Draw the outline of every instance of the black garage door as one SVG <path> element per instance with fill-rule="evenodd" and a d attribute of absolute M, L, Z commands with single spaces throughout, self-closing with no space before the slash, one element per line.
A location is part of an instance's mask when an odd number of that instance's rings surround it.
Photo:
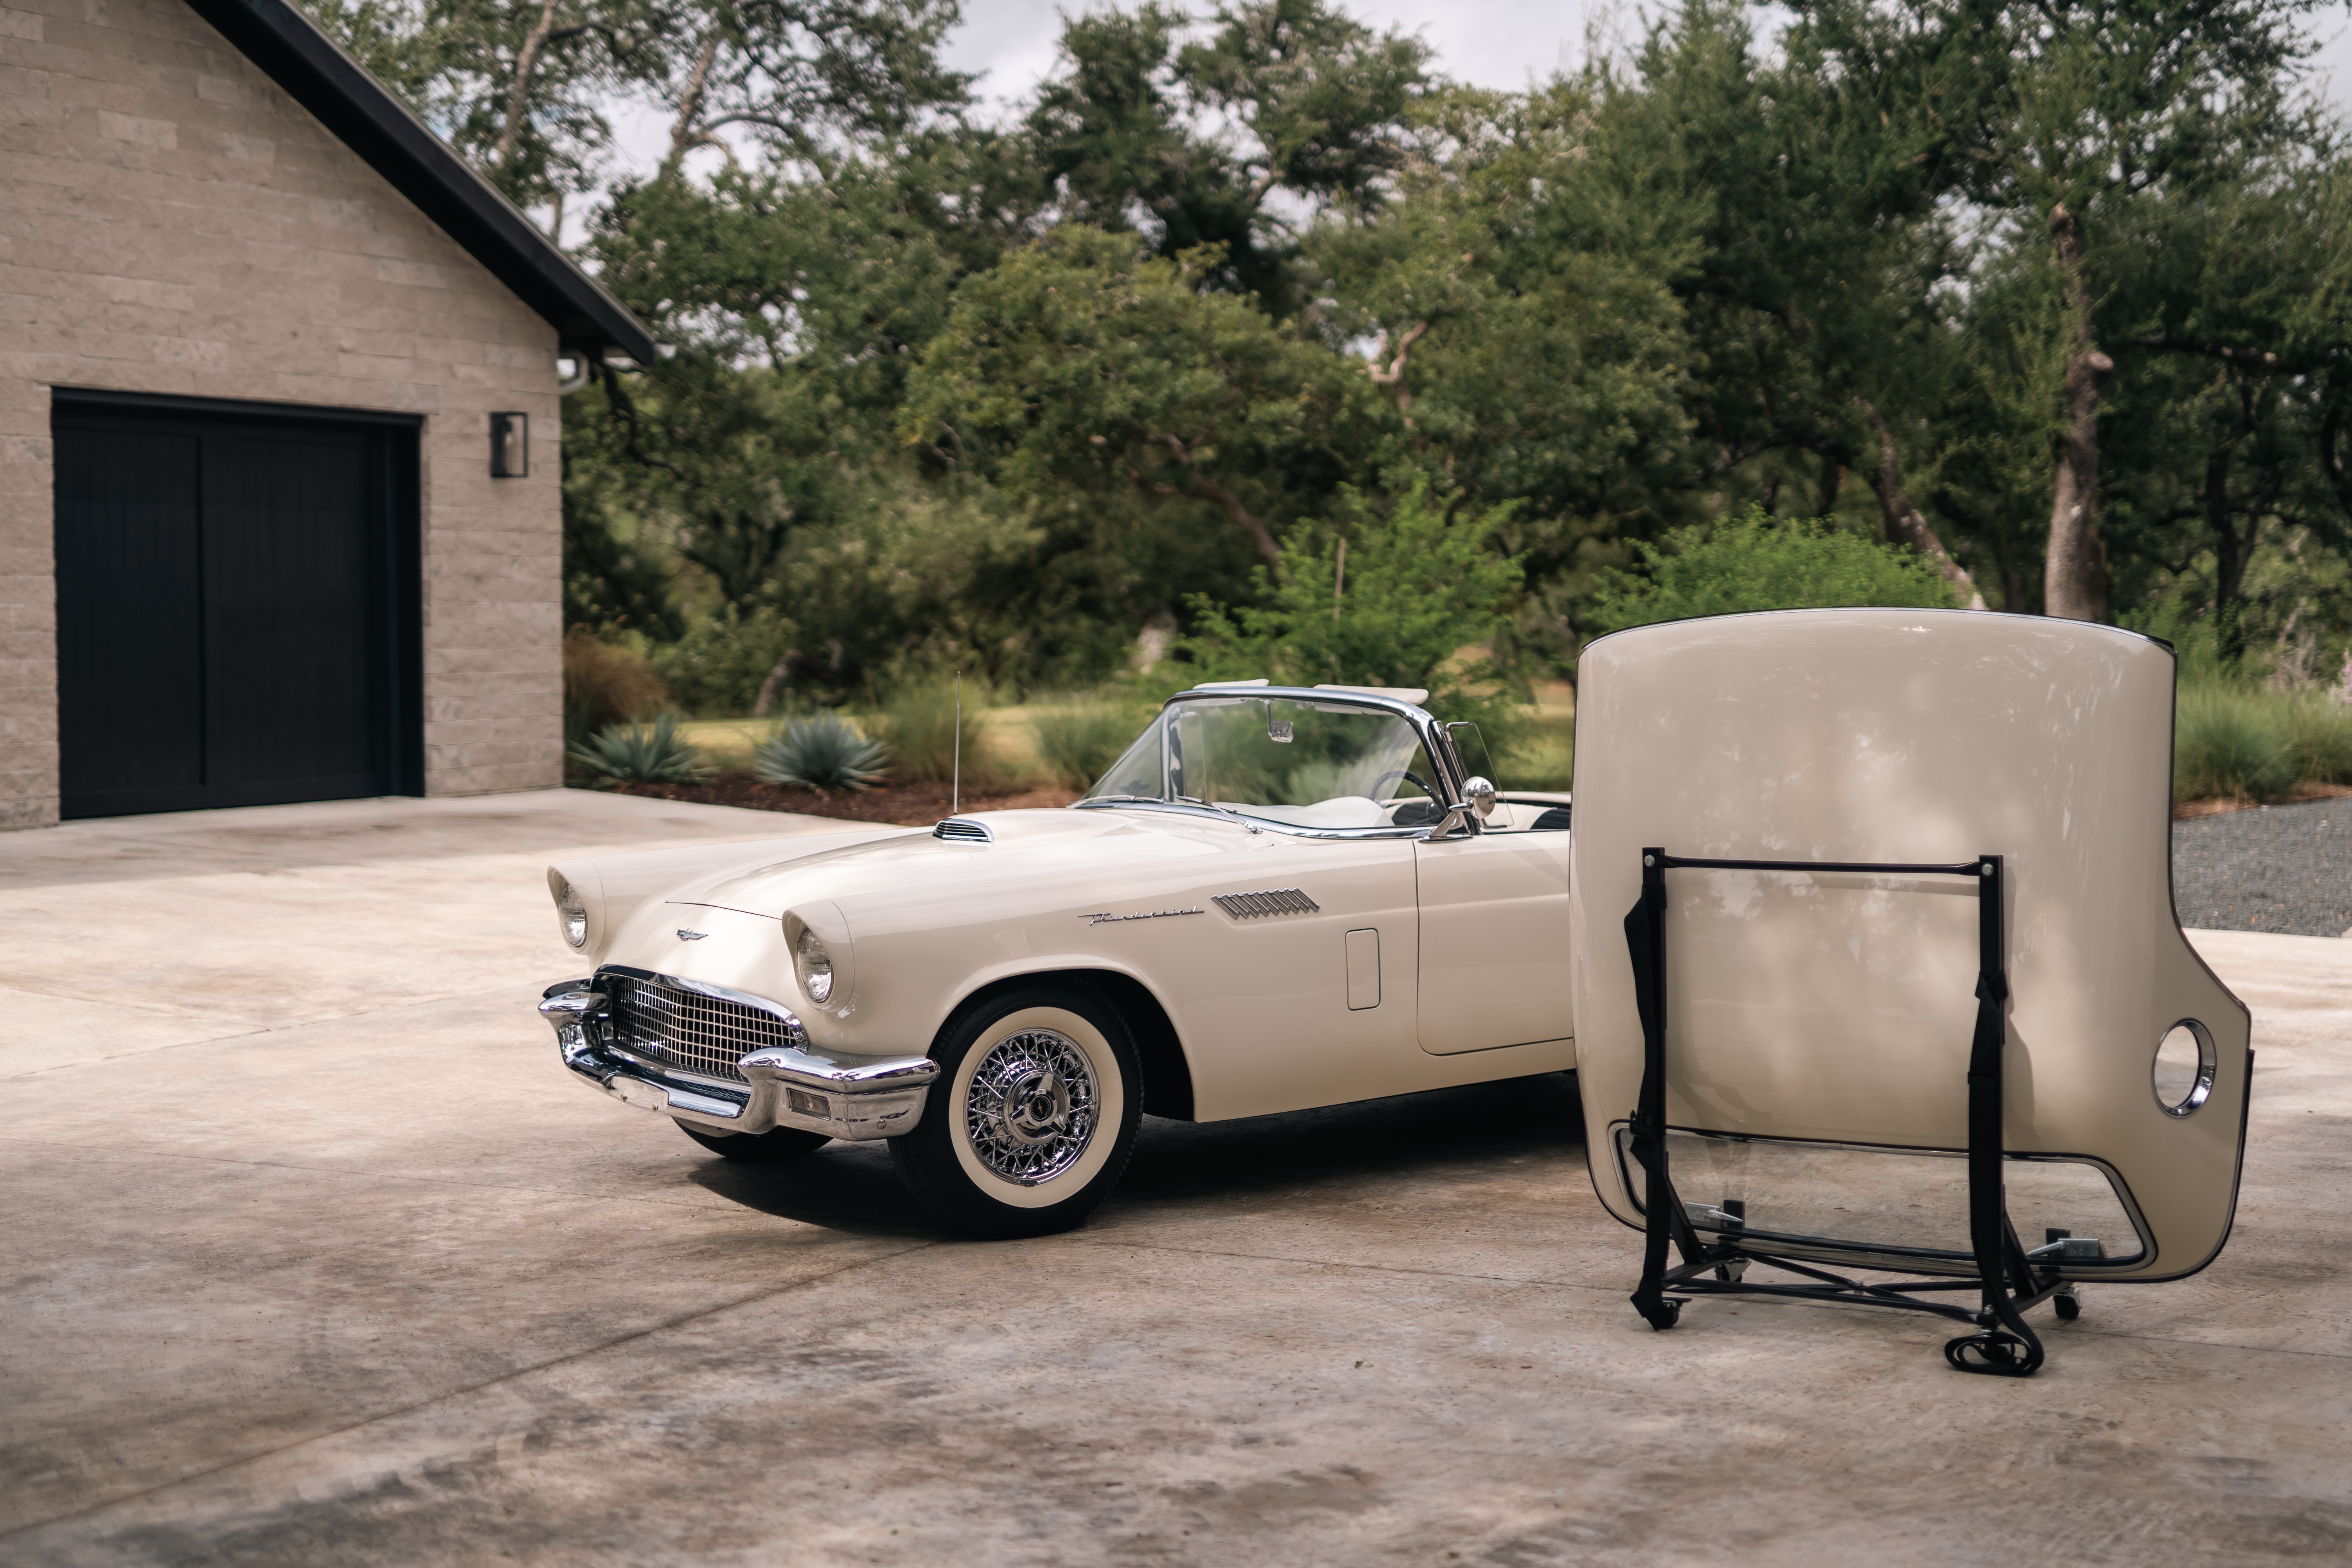
<path fill-rule="evenodd" d="M 75 817 L 416 792 L 415 426 L 211 405 L 80 397 L 59 391 L 53 412 L 62 816 Z"/>

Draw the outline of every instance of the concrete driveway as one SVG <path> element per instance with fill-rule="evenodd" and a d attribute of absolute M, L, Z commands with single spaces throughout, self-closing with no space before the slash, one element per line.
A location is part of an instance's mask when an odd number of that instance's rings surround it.
<path fill-rule="evenodd" d="M 1570 1079 L 1549 1079 L 1236 1124 L 1148 1123 L 1123 1192 L 1080 1234 L 996 1246 L 943 1239 L 899 1194 L 880 1149 L 839 1146 L 777 1173 L 730 1169 L 665 1124 L 569 1083 L 530 1004 L 568 964 L 541 877 L 559 853 L 840 829 L 806 819 L 562 792 L 484 800 L 348 803 L 82 824 L 0 837 L 0 1563 L 2306 1563 L 2352 1560 L 2352 942 L 2236 933 L 2199 942 L 2256 1012 L 2259 1076 L 2237 1235 L 2215 1268 L 2175 1286 L 2090 1289 L 2078 1323 L 2045 1326 L 2051 1365 L 2028 1383 L 1948 1373 L 1937 1321 L 1798 1306 L 1701 1304 L 1657 1336 L 1627 1306 L 1639 1240 L 1601 1215 L 1584 1174 Z"/>

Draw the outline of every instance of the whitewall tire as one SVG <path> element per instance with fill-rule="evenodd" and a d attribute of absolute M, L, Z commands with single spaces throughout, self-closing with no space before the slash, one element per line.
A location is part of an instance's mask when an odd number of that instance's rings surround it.
<path fill-rule="evenodd" d="M 917 1129 L 889 1142 L 899 1174 L 917 1197 L 951 1226 L 976 1236 L 1003 1238 L 1049 1234 L 1078 1226 L 1115 1184 L 1129 1155 L 1140 1118 L 1141 1074 L 1128 1030 L 1115 1009 L 1088 991 L 1035 986 L 1001 994 L 963 1015 L 933 1056 L 941 1068 Z"/>

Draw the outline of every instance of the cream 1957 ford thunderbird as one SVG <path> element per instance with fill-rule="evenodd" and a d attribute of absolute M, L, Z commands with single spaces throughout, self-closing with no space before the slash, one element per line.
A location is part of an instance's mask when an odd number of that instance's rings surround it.
<path fill-rule="evenodd" d="M 1568 797 L 1496 793 L 1475 729 L 1436 721 L 1416 690 L 1205 685 L 1174 697 L 1100 782 L 1072 807 L 954 816 L 932 828 L 702 847 L 565 862 L 548 874 L 564 938 L 594 972 L 550 987 L 539 1007 L 557 1030 L 563 1065 L 608 1094 L 672 1119 L 688 1137 L 730 1160 L 796 1159 L 834 1140 L 887 1139 L 901 1178 L 945 1222 L 982 1237 L 1034 1236 L 1077 1225 L 1118 1179 L 1144 1114 L 1205 1121 L 1246 1117 L 1570 1068 Z"/>

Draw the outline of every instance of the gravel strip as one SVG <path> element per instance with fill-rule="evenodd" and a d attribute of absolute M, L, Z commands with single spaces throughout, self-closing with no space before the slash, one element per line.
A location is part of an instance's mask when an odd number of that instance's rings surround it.
<path fill-rule="evenodd" d="M 2340 937 L 2352 931 L 2352 797 L 2256 808 L 2177 822 L 2173 826 L 2173 879 L 2177 910 L 2183 927 Z"/>

